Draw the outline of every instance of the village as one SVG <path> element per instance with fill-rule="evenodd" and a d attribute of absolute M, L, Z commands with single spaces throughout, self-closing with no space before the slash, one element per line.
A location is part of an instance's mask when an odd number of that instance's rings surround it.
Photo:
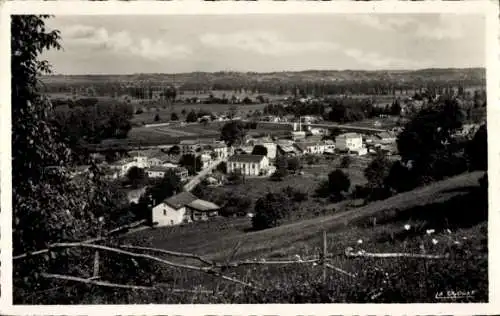
<path fill-rule="evenodd" d="M 152 223 L 155 227 L 178 225 L 200 221 L 205 221 L 218 216 L 222 206 L 199 198 L 190 192 L 198 185 L 202 184 L 212 187 L 223 187 L 231 184 L 230 178 L 235 175 L 258 181 L 269 181 L 277 172 L 277 161 L 280 157 L 284 159 L 295 158 L 299 163 L 298 170 L 293 170 L 296 177 L 323 177 L 328 173 L 305 174 L 303 165 L 312 165 L 311 161 L 326 160 L 332 170 L 335 166 L 333 162 L 348 156 L 350 161 L 359 161 L 358 166 L 365 167 L 374 156 L 381 153 L 393 160 L 398 160 L 396 138 L 402 127 L 396 127 L 376 133 L 380 124 L 375 120 L 375 128 L 366 132 L 343 131 L 333 128 L 311 127 L 311 124 L 321 122 L 321 118 L 313 116 L 286 119 L 270 115 L 262 118 L 261 122 L 289 122 L 293 129 L 282 136 L 263 135 L 259 136 L 246 135 L 236 144 L 229 146 L 223 141 L 213 138 L 202 138 L 182 140 L 177 144 L 164 145 L 144 150 L 135 150 L 128 152 L 127 157 L 111 163 L 103 162 L 101 166 L 106 178 L 111 181 L 119 181 L 131 176 L 131 170 L 142 172 L 143 176 L 150 181 L 162 180 L 169 172 L 173 172 L 181 182 L 183 189 L 161 201 L 154 201 L 150 208 Z M 128 202 L 132 205 L 137 204 L 147 191 L 148 180 L 140 186 L 125 186 Z M 457 137 L 471 135 L 477 130 L 480 124 L 466 124 L 457 133 Z M 75 174 L 87 171 L 89 166 L 80 166 Z M 187 165 L 181 161 L 187 156 L 193 157 Z M 230 120 L 224 117 L 224 121 L 241 122 L 240 117 Z M 248 210 L 246 216 L 253 217 L 253 210 Z M 94 158 L 105 159 L 94 153 Z M 206 118 L 202 117 L 196 124 Z M 211 114 L 216 117 L 217 122 L 217 114 Z M 192 170 L 188 170 L 189 164 Z"/>

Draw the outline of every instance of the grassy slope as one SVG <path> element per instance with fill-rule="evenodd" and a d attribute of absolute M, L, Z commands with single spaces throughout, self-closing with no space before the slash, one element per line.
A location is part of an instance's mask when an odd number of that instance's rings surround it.
<path fill-rule="evenodd" d="M 191 289 L 201 287 L 210 290 L 222 290 L 224 294 L 212 295 L 174 294 L 167 291 L 159 293 L 153 297 L 146 295 L 109 300 L 116 303 L 279 303 L 374 302 L 379 303 L 414 302 L 485 302 L 488 298 L 487 231 L 487 200 L 478 193 L 478 179 L 483 173 L 477 172 L 462 175 L 359 208 L 328 216 L 305 220 L 258 232 L 243 232 L 249 225 L 249 219 L 222 219 L 197 225 L 143 231 L 126 237 L 126 241 L 130 243 L 195 253 L 223 262 L 229 258 L 237 242 L 241 243 L 231 260 L 258 258 L 290 258 L 297 254 L 304 256 L 317 256 L 321 250 L 322 230 L 327 230 L 328 252 L 334 255 L 331 264 L 358 276 L 354 279 L 332 270 L 327 271 L 327 278 L 323 281 L 321 267 L 312 265 L 273 265 L 245 266 L 229 269 L 225 274 L 259 285 L 266 290 L 261 293 L 241 293 L 241 288 L 221 281 L 208 275 L 190 271 L 161 267 L 154 273 L 158 281 L 170 284 L 175 288 Z M 347 258 L 343 253 L 347 247 L 370 252 L 403 252 L 420 253 L 423 246 L 427 253 L 441 255 L 450 252 L 451 258 L 446 260 Z M 475 291 L 472 297 L 453 301 L 436 299 L 436 293 L 450 291 Z M 426 229 L 435 229 L 434 233 L 426 235 Z M 405 224 L 411 225 L 409 231 L 404 228 Z"/>
<path fill-rule="evenodd" d="M 329 236 L 334 239 L 342 238 L 339 233 L 344 234 L 355 223 L 359 223 L 377 215 L 383 219 L 392 218 L 397 219 L 398 214 L 412 211 L 418 206 L 429 206 L 448 201 L 464 195 L 468 188 L 477 186 L 477 181 L 481 174 L 476 172 L 462 175 L 429 185 L 410 192 L 397 195 L 386 200 L 372 203 L 364 207 L 358 208 L 328 216 L 305 220 L 258 232 L 244 232 L 244 228 L 249 227 L 249 220 L 245 219 L 223 221 L 229 223 L 229 228 L 218 230 L 219 223 L 206 223 L 198 228 L 159 228 L 152 230 L 147 230 L 127 237 L 127 242 L 174 250 L 178 250 L 200 254 L 216 259 L 224 258 L 234 245 L 240 242 L 242 243 L 237 256 L 241 258 L 279 254 L 293 253 L 298 245 L 310 244 L 319 246 L 320 235 L 322 230 L 327 230 Z"/>

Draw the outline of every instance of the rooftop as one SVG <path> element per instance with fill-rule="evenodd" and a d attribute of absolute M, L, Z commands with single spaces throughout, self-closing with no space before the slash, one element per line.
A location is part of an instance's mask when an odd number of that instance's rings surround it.
<path fill-rule="evenodd" d="M 228 161 L 230 162 L 234 162 L 253 163 L 258 163 L 266 156 L 260 155 L 256 155 L 246 154 L 244 155 L 234 155 L 230 157 Z"/>
<path fill-rule="evenodd" d="M 146 171 L 159 172 L 165 172 L 170 169 L 172 169 L 164 166 L 154 166 L 146 169 L 148 170 Z"/>
<path fill-rule="evenodd" d="M 360 137 L 362 136 L 357 133 L 351 132 L 347 133 L 346 133 L 336 136 L 339 137 L 344 137 L 349 138 Z"/>
<path fill-rule="evenodd" d="M 180 145 L 196 145 L 200 143 L 199 140 L 181 140 L 180 143 Z"/>
<path fill-rule="evenodd" d="M 179 209 L 192 202 L 198 199 L 198 198 L 189 192 L 182 192 L 178 194 L 164 200 L 163 202 L 175 209 Z"/>
<path fill-rule="evenodd" d="M 216 210 L 220 208 L 219 206 L 211 202 L 199 199 L 197 199 L 186 205 L 189 207 L 199 211 L 211 211 Z"/>

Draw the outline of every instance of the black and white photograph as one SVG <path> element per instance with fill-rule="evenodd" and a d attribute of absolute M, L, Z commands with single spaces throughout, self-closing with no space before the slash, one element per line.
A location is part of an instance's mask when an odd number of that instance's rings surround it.
<path fill-rule="evenodd" d="M 343 12 L 231 14 L 83 14 L 58 12 L 54 14 L 10 14 L 12 211 L 12 305 L 198 304 L 441 303 L 491 303 L 488 244 L 493 235 L 489 225 L 487 111 L 489 104 L 487 10 L 451 12 Z"/>

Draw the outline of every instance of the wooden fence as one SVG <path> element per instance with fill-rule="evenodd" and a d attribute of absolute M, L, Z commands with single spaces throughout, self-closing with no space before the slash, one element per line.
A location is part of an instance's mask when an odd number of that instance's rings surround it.
<path fill-rule="evenodd" d="M 277 260 L 269 260 L 265 259 L 232 261 L 222 263 L 191 253 L 187 253 L 155 248 L 126 244 L 119 245 L 114 247 L 97 244 L 111 237 L 138 227 L 144 224 L 144 220 L 133 224 L 124 226 L 102 234 L 95 238 L 83 241 L 58 243 L 51 244 L 48 248 L 28 253 L 13 256 L 14 261 L 20 260 L 54 251 L 70 248 L 83 248 L 95 250 L 95 254 L 92 277 L 86 278 L 60 274 L 42 273 L 42 278 L 78 282 L 98 286 L 127 289 L 142 290 L 157 290 L 161 288 L 165 288 L 165 284 L 156 284 L 152 286 L 121 284 L 100 280 L 99 271 L 99 253 L 104 252 L 116 253 L 133 258 L 140 258 L 149 260 L 169 267 L 205 273 L 220 279 L 253 289 L 260 289 L 257 285 L 223 274 L 226 269 L 242 266 L 263 265 L 279 265 L 316 264 L 322 267 L 322 277 L 325 282 L 327 278 L 327 271 L 333 271 L 355 279 L 356 275 L 333 265 L 331 259 L 340 255 L 328 253 L 327 235 L 323 230 L 322 250 L 319 256 L 303 258 L 299 257 Z M 396 258 L 401 257 L 421 259 L 447 259 L 448 255 L 413 254 L 409 253 L 371 253 L 364 251 L 355 251 L 348 247 L 342 255 L 348 258 L 360 257 L 381 258 Z M 181 263 L 165 259 L 165 257 L 183 258 L 198 261 L 200 265 Z M 199 290 L 183 289 L 171 289 L 177 292 L 199 292 Z"/>

